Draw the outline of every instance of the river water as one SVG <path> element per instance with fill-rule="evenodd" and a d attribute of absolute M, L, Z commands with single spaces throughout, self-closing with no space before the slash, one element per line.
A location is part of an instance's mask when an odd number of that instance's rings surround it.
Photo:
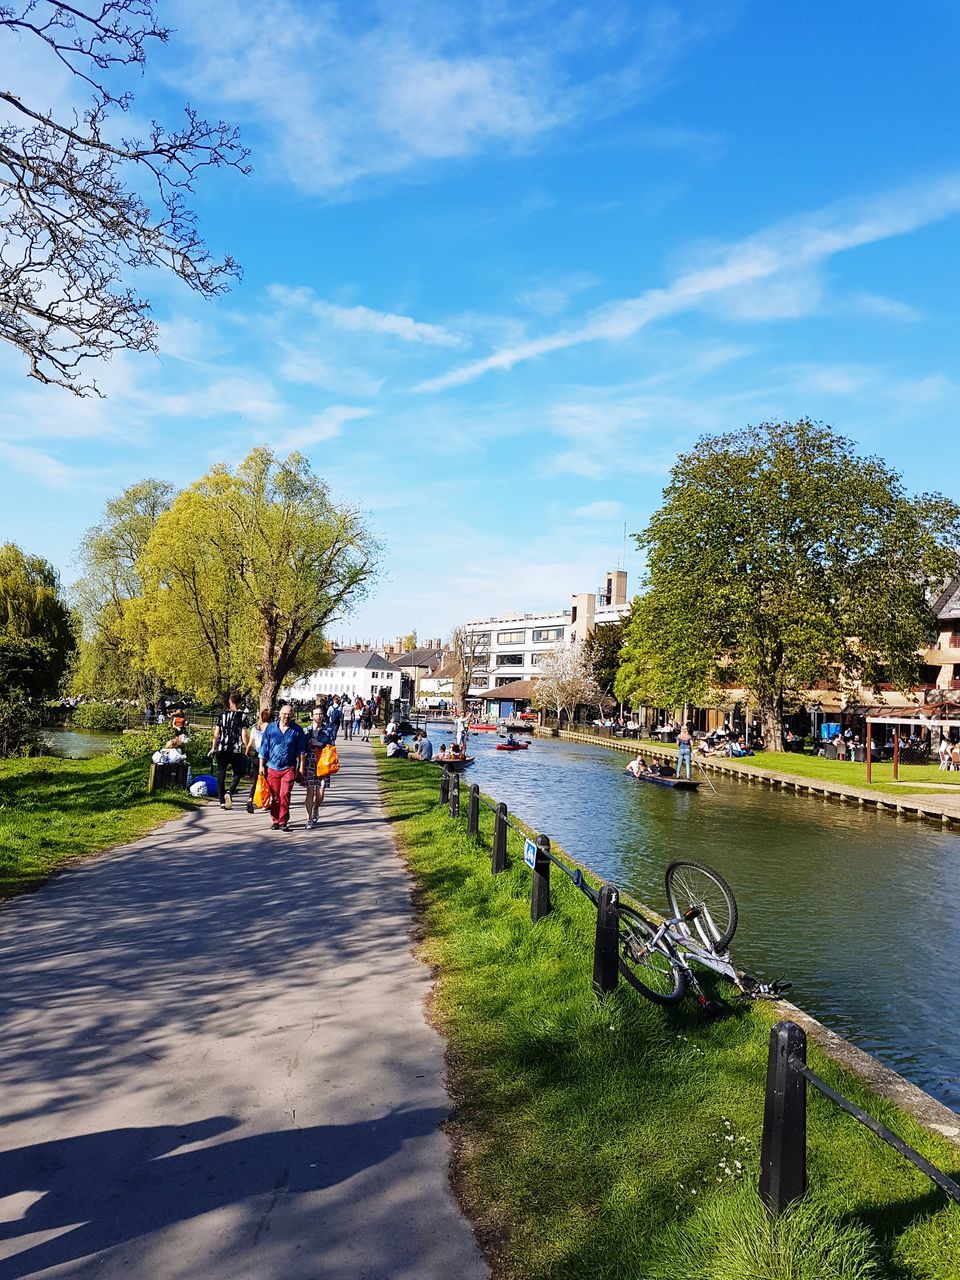
<path fill-rule="evenodd" d="M 70 758 L 85 758 L 104 754 L 109 751 L 119 735 L 115 733 L 103 733 L 80 730 L 50 730 L 43 730 L 43 737 L 50 747 L 50 753 L 55 756 Z"/>
<path fill-rule="evenodd" d="M 469 744 L 476 761 L 464 777 L 602 875 L 659 910 L 666 908 L 662 871 L 671 859 L 689 857 L 717 868 L 731 884 L 740 908 L 740 924 L 731 952 L 740 967 L 765 979 L 784 977 L 792 982 L 791 1000 L 955 1109 L 960 1110 L 960 986 L 955 977 L 960 940 L 960 834 L 815 797 L 798 797 L 712 775 L 717 794 L 705 783 L 693 794 L 639 783 L 623 772 L 628 756 L 601 747 L 536 738 L 526 752 L 497 753 L 495 734 L 474 734 Z M 443 733 L 430 727 L 435 743 Z"/>

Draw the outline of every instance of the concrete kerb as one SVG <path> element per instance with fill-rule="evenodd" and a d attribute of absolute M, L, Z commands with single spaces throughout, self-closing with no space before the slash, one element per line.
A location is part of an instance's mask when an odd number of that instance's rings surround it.
<path fill-rule="evenodd" d="M 875 806 L 878 812 L 886 812 L 901 818 L 916 818 L 947 828 L 954 824 L 960 825 L 960 787 L 957 797 L 930 797 L 922 795 L 884 796 L 870 789 L 854 785 L 807 778 L 762 768 L 726 758 L 722 762 L 709 758 L 695 761 L 699 767 L 731 776 L 737 781 L 766 785 L 798 795 L 821 796 L 847 803 Z M 638 746 L 636 741 L 600 738 L 593 735 L 561 730 L 558 736 L 562 739 L 634 754 Z M 676 760 L 676 749 L 668 746 L 642 743 L 645 754 L 659 760 Z"/>

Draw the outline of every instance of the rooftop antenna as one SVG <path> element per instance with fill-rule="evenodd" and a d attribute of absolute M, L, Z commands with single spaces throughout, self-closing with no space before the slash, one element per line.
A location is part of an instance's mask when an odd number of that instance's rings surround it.
<path fill-rule="evenodd" d="M 621 570 L 625 568 L 625 560 L 627 536 L 627 524 L 625 520 L 623 527 L 623 540 L 622 551 L 618 567 Z"/>

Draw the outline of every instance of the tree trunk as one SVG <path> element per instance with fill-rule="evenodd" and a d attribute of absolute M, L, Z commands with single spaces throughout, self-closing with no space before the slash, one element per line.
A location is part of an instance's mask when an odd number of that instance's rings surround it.
<path fill-rule="evenodd" d="M 274 675 L 265 675 L 261 687 L 259 698 L 259 707 L 262 708 L 266 707 L 270 709 L 272 715 L 274 714 L 276 701 L 279 687 L 279 683 Z"/>
<path fill-rule="evenodd" d="M 784 752 L 783 735 L 783 720 L 782 701 L 768 702 L 760 699 L 758 705 L 765 750 L 772 752 Z"/>

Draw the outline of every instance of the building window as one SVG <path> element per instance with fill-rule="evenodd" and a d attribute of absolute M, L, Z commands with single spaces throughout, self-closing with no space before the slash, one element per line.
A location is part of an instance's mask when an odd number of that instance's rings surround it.
<path fill-rule="evenodd" d="M 497 633 L 497 642 L 501 644 L 523 644 L 525 632 L 522 628 L 518 630 L 513 630 L 501 631 Z"/>
<path fill-rule="evenodd" d="M 507 685 L 515 683 L 515 677 L 497 677 L 495 687 L 503 687 Z"/>
<path fill-rule="evenodd" d="M 563 627 L 534 628 L 532 635 L 533 642 L 545 642 L 561 640 L 563 637 Z"/>
<path fill-rule="evenodd" d="M 542 652 L 540 653 L 535 653 L 531 655 L 530 661 L 532 666 L 540 665 L 543 660 L 548 654 Z"/>
<path fill-rule="evenodd" d="M 524 656 L 521 652 L 517 654 L 501 654 L 496 656 L 496 663 L 498 667 L 510 665 L 515 666 L 523 665 Z"/>

